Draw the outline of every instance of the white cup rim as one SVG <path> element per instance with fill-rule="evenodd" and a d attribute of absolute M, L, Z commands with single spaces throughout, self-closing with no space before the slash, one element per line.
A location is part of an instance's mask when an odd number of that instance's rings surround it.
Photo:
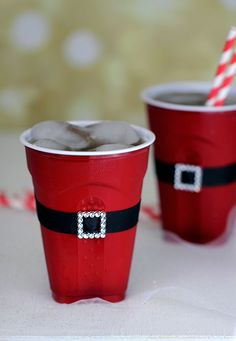
<path fill-rule="evenodd" d="M 203 91 L 209 93 L 212 85 L 208 82 L 190 81 L 192 82 L 180 82 L 166 83 L 149 87 L 145 89 L 141 92 L 141 97 L 143 101 L 147 104 L 157 107 L 161 107 L 161 108 L 174 110 L 195 112 L 206 113 L 222 113 L 236 111 L 236 104 L 232 104 L 220 107 L 199 106 L 189 105 L 184 105 L 165 102 L 154 98 L 154 97 L 158 95 L 176 91 L 177 90 L 185 93 L 188 92 L 193 92 Z M 236 97 L 236 87 L 232 87 L 231 91 Z"/>
<path fill-rule="evenodd" d="M 29 142 L 31 132 L 31 128 L 24 131 L 20 136 L 20 141 L 24 146 L 34 150 L 46 153 L 53 154 L 72 156 L 97 156 L 114 155 L 128 153 L 143 149 L 151 145 L 155 140 L 155 134 L 149 130 L 145 128 L 135 125 L 130 125 L 137 131 L 139 135 L 144 141 L 144 142 L 138 145 L 123 149 L 112 150 L 106 151 L 68 151 L 46 148 L 37 146 Z M 103 120 L 92 121 L 84 120 L 79 120 L 77 121 L 67 121 L 71 124 L 85 126 L 91 124 L 97 123 Z"/>

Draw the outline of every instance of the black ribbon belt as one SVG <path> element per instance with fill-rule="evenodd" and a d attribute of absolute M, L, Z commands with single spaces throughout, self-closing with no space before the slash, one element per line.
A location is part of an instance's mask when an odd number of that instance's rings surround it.
<path fill-rule="evenodd" d="M 209 167 L 203 168 L 200 166 L 181 163 L 172 164 L 164 162 L 159 160 L 155 160 L 156 172 L 159 179 L 164 182 L 171 183 L 175 188 L 175 189 L 192 191 L 195 192 L 199 192 L 202 187 L 209 187 L 225 185 L 234 182 L 236 179 L 236 163 L 221 167 Z"/>
<path fill-rule="evenodd" d="M 140 207 L 140 201 L 134 206 L 126 209 L 111 212 L 95 211 L 86 212 L 88 211 L 72 212 L 66 212 L 54 210 L 46 207 L 36 199 L 36 208 L 39 221 L 45 227 L 53 231 L 70 234 L 76 234 L 80 238 L 96 238 L 105 237 L 105 233 L 113 233 L 127 230 L 137 225 Z"/>

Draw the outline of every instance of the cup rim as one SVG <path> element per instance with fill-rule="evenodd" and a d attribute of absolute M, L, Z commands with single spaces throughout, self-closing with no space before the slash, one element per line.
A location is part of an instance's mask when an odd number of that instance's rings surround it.
<path fill-rule="evenodd" d="M 155 96 L 162 93 L 166 93 L 172 91 L 176 91 L 176 89 L 181 90 L 186 93 L 186 92 L 201 91 L 209 92 L 211 88 L 211 83 L 207 82 L 192 81 L 188 82 L 182 81 L 184 82 L 174 82 L 161 84 L 152 86 L 145 89 L 141 92 L 141 97 L 143 101 L 147 104 L 157 107 L 161 107 L 161 108 L 174 110 L 207 113 L 219 113 L 236 111 L 236 104 L 232 104 L 220 107 L 198 106 L 177 104 L 165 102 L 152 98 Z M 236 87 L 232 87 L 230 93 L 236 94 Z"/>
<path fill-rule="evenodd" d="M 136 146 L 133 146 L 129 148 L 113 150 L 105 151 L 69 151 L 53 149 L 42 147 L 37 146 L 33 144 L 28 141 L 31 132 L 31 128 L 28 129 L 22 132 L 20 136 L 20 141 L 24 146 L 37 151 L 52 154 L 64 155 L 73 156 L 97 156 L 114 155 L 128 153 L 142 149 L 143 149 L 151 145 L 155 141 L 156 137 L 154 133 L 148 129 L 135 125 L 130 124 L 130 126 L 134 128 L 139 134 L 144 141 L 144 142 Z M 69 123 L 76 125 L 80 125 L 85 126 L 91 124 L 102 122 L 111 122 L 108 120 L 78 120 L 74 121 L 66 121 Z"/>

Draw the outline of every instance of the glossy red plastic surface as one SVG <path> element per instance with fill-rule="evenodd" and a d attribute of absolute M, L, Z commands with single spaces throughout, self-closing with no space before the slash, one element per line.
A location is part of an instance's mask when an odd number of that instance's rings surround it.
<path fill-rule="evenodd" d="M 203 167 L 222 167 L 236 162 L 236 112 L 232 112 L 210 113 L 175 110 L 148 105 L 148 109 L 149 121 L 151 129 L 158 137 L 158 142 L 154 146 L 156 158 L 169 163 L 183 163 L 195 165 L 199 165 Z M 199 193 L 188 192 L 174 189 L 173 185 L 159 181 L 159 188 L 162 211 L 163 223 L 164 228 L 176 233 L 181 237 L 189 241 L 199 243 L 206 243 L 220 236 L 225 230 L 230 210 L 236 203 L 236 182 L 227 185 L 211 187 L 203 187 Z"/>
<path fill-rule="evenodd" d="M 140 201 L 143 180 L 147 166 L 149 147 L 128 153 L 103 156 L 74 156 L 50 154 L 34 150 L 26 147 L 28 167 L 32 176 L 36 196 L 39 202 L 52 209 L 69 212 L 98 210 L 113 211 L 125 209 L 133 206 Z M 109 301 L 114 302 L 124 299 L 128 282 L 136 231 L 136 227 L 117 233 L 108 233 L 104 239 L 78 239 L 77 235 L 72 235 L 55 232 L 41 226 L 44 247 L 50 283 L 54 299 L 61 303 L 69 303 L 86 298 L 99 297 Z"/>

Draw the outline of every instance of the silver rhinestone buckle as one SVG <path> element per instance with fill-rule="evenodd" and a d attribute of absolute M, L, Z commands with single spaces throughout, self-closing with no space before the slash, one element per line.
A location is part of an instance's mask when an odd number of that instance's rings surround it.
<path fill-rule="evenodd" d="M 175 165 L 174 182 L 174 188 L 178 190 L 182 190 L 194 192 L 200 192 L 202 185 L 202 168 L 198 166 L 186 164 L 179 163 Z M 187 183 L 183 182 L 182 175 L 183 172 L 186 172 L 193 173 L 194 177 L 194 179 L 193 183 Z"/>
<path fill-rule="evenodd" d="M 77 235 L 79 239 L 88 239 L 101 238 L 105 238 L 106 234 L 106 213 L 103 211 L 87 211 L 89 212 L 83 211 L 79 211 L 78 214 L 78 226 Z M 100 218 L 100 232 L 90 233 L 88 233 L 84 232 L 84 218 Z"/>

